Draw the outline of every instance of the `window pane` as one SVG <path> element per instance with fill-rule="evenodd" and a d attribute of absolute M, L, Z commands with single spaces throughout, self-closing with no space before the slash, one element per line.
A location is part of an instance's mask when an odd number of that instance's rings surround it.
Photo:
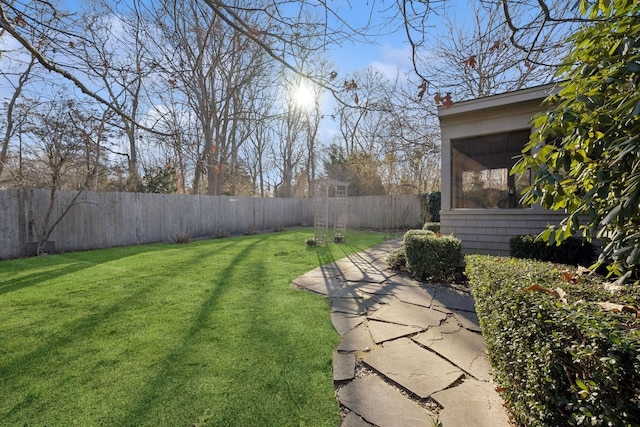
<path fill-rule="evenodd" d="M 524 207 L 518 204 L 521 192 L 531 181 L 530 171 L 522 175 L 512 176 L 508 174 L 529 137 L 530 130 L 526 130 L 454 140 L 452 142 L 452 193 L 453 208 L 513 208 Z"/>

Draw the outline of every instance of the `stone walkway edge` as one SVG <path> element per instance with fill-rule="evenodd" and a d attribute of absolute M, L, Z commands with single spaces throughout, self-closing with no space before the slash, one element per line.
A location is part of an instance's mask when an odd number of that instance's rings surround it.
<path fill-rule="evenodd" d="M 342 341 L 333 351 L 333 368 L 334 384 L 343 415 L 340 427 L 408 427 L 431 426 L 456 427 L 460 426 L 487 427 L 511 426 L 503 401 L 492 383 L 489 364 L 472 297 L 466 288 L 456 285 L 441 285 L 423 283 L 388 268 L 386 260 L 390 251 L 401 246 L 401 239 L 394 239 L 315 269 L 293 280 L 292 285 L 326 297 L 331 307 L 331 320 Z"/>

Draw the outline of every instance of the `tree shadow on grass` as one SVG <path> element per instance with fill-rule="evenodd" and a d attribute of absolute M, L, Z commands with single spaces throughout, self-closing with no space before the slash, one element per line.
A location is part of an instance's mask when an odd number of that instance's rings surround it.
<path fill-rule="evenodd" d="M 199 309 L 192 318 L 191 325 L 180 342 L 176 342 L 171 352 L 159 363 L 154 376 L 145 386 L 135 401 L 131 402 L 131 407 L 120 421 L 119 425 L 126 425 L 137 420 L 150 420 L 150 414 L 158 408 L 163 402 L 172 385 L 176 380 L 176 373 L 183 366 L 185 357 L 190 354 L 190 350 L 194 344 L 198 344 L 197 337 L 202 330 L 211 328 L 209 319 L 221 297 L 230 290 L 231 278 L 241 260 L 242 260 L 258 247 L 261 247 L 268 238 L 267 236 L 259 236 L 253 238 L 228 264 L 225 268 L 215 275 L 214 279 L 218 279 L 215 286 L 211 288 L 211 292 L 201 305 Z M 203 258 L 199 257 L 193 262 L 203 262 Z M 183 424 L 189 421 L 184 420 Z"/>
<path fill-rule="evenodd" d="M 59 357 L 70 352 L 73 361 L 80 354 L 76 349 L 77 345 L 90 338 L 106 322 L 139 305 L 148 295 L 157 291 L 158 281 L 151 280 L 142 284 L 138 283 L 134 291 L 106 306 L 87 315 L 76 319 L 53 333 L 48 335 L 27 352 L 0 364 L 0 377 L 2 383 L 9 384 L 13 378 L 25 375 L 25 369 L 32 371 L 31 375 L 50 369 L 52 360 L 60 364 Z M 18 289 L 17 285 L 24 287 L 37 285 L 52 278 L 74 273 L 99 264 L 121 260 L 128 257 L 151 252 L 157 252 L 167 249 L 181 249 L 175 246 L 169 247 L 163 244 L 153 244 L 151 245 L 139 246 L 123 251 L 121 247 L 117 250 L 100 250 L 99 262 L 96 262 L 95 253 L 88 260 L 86 253 L 67 254 L 50 258 L 46 260 L 54 270 L 31 274 L 20 283 L 10 283 L 14 291 Z M 3 416 L 10 417 L 35 403 L 33 395 L 30 391 L 21 400 L 14 403 Z M 197 251 L 194 255 L 173 271 L 179 274 L 202 259 L 201 251 Z M 219 251 L 233 243 L 217 244 L 215 248 Z"/>
<path fill-rule="evenodd" d="M 37 285 L 67 275 L 73 274 L 96 265 L 107 263 L 150 252 L 162 251 L 167 249 L 167 244 L 151 244 L 147 245 L 102 249 L 91 251 L 52 255 L 14 260 L 0 261 L 0 271 L 5 270 L 9 271 L 0 275 L 0 295 Z M 21 274 L 26 269 L 34 269 L 33 273 Z M 10 274 L 13 269 L 19 270 L 13 274 Z"/>
<path fill-rule="evenodd" d="M 127 297 L 103 309 L 77 321 L 76 326 L 60 332 L 58 336 L 50 337 L 39 346 L 13 360 L 9 363 L 0 367 L 0 378 L 7 381 L 18 374 L 22 375 L 26 366 L 48 366 L 51 358 L 58 354 L 65 348 L 70 348 L 76 343 L 86 338 L 100 326 L 107 317 L 116 315 L 139 301 L 146 293 L 151 292 L 156 283 L 150 283 L 141 287 Z M 7 412 L 7 416 L 22 408 L 31 399 L 28 395 L 24 401 L 20 402 Z"/>

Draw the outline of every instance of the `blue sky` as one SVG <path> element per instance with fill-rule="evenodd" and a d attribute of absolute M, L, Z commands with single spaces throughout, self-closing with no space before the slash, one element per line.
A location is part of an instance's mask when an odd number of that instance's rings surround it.
<path fill-rule="evenodd" d="M 363 41 L 357 42 L 346 40 L 341 47 L 337 47 L 327 52 L 331 59 L 335 64 L 340 78 L 344 78 L 348 74 L 362 70 L 369 66 L 373 66 L 382 71 L 392 79 L 398 74 L 406 73 L 411 69 L 410 50 L 404 31 L 399 21 L 392 24 L 383 20 L 383 17 L 388 16 L 390 11 L 385 9 L 397 7 L 395 1 L 371 0 L 330 0 L 326 3 L 347 22 L 353 27 L 357 28 L 366 23 L 371 16 L 373 26 L 377 26 L 381 28 L 373 28 L 370 33 L 378 35 Z M 79 8 L 82 3 L 82 0 L 61 0 L 61 9 L 72 10 Z M 323 113 L 331 114 L 331 105 L 324 105 Z M 466 0 L 450 0 L 448 4 L 466 3 Z M 324 136 L 328 138 L 333 132 L 328 129 Z M 0 95 L 4 92 L 0 82 Z M 361 6 L 366 1 L 370 6 Z M 327 122 L 324 126 L 331 125 Z"/>

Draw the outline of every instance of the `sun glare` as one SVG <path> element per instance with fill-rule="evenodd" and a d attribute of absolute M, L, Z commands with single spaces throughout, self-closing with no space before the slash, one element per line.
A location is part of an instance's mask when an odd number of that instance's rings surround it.
<path fill-rule="evenodd" d="M 297 88 L 294 93 L 294 99 L 297 106 L 302 109 L 306 110 L 310 110 L 313 105 L 315 100 L 315 96 L 313 92 L 310 87 L 303 83 L 301 83 Z"/>

